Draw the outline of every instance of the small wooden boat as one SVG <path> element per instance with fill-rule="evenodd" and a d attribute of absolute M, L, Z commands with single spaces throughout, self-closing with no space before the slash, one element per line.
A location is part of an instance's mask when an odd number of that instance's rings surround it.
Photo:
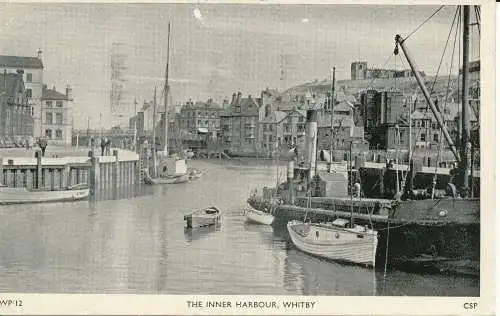
<path fill-rule="evenodd" d="M 184 220 L 186 223 L 186 227 L 189 228 L 203 227 L 217 224 L 220 222 L 220 218 L 221 212 L 217 207 L 212 206 L 207 208 L 195 211 L 189 214 L 184 216 Z"/>
<path fill-rule="evenodd" d="M 272 224 L 274 220 L 274 216 L 272 214 L 250 208 L 245 211 L 245 213 L 247 220 L 254 223 L 266 225 L 270 225 Z"/>
<path fill-rule="evenodd" d="M 378 232 L 359 225 L 351 226 L 349 220 L 339 218 L 334 221 L 327 223 L 306 223 L 299 221 L 291 221 L 287 223 L 287 229 L 293 243 L 296 247 L 304 252 L 317 256 L 336 261 L 346 262 L 363 265 L 371 267 L 375 267 L 375 258 L 378 241 Z"/>
<path fill-rule="evenodd" d="M 147 184 L 151 185 L 166 184 L 175 184 L 184 183 L 189 181 L 189 177 L 188 174 L 174 175 L 170 176 L 154 177 L 156 178 L 151 177 L 147 171 L 144 174 L 144 183 Z"/>
<path fill-rule="evenodd" d="M 87 198 L 90 194 L 90 190 L 88 184 L 78 184 L 73 186 L 70 186 L 64 189 L 55 190 L 45 189 L 37 189 L 17 188 L 0 185 L 0 205 L 11 204 L 45 203 L 52 202 L 60 202 L 81 200 Z"/>
<path fill-rule="evenodd" d="M 201 177 L 202 173 L 202 171 L 198 169 L 194 168 L 190 168 L 189 170 L 188 168 L 189 180 L 193 180 L 198 179 Z"/>

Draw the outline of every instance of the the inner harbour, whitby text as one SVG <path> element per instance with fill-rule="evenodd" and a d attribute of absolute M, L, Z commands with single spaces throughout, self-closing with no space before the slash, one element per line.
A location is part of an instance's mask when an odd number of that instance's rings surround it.
<path fill-rule="evenodd" d="M 316 302 L 310 301 L 284 301 L 280 302 L 276 301 L 268 301 L 264 300 L 258 301 L 238 301 L 240 300 L 232 301 L 227 300 L 213 301 L 191 301 L 186 301 L 188 308 L 249 308 L 247 309 L 256 308 L 273 308 L 278 309 L 281 307 L 291 309 L 314 309 Z"/>

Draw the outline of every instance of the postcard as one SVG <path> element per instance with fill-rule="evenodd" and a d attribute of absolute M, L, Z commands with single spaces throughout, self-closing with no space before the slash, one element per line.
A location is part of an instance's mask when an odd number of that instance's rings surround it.
<path fill-rule="evenodd" d="M 494 315 L 495 279 L 495 99 L 494 78 L 495 5 L 493 1 L 324 1 L 196 1 L 133 2 L 117 1 L 11 1 L 1 4 L 0 108 L 0 314 L 19 315 L 90 314 L 217 315 Z"/>

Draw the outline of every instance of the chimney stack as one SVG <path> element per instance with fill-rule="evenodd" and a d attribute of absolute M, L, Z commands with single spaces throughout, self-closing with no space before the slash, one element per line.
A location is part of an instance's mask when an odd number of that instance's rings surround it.
<path fill-rule="evenodd" d="M 231 101 L 232 105 L 236 100 L 236 95 L 237 97 L 236 93 L 233 93 L 232 98 L 232 103 Z"/>
<path fill-rule="evenodd" d="M 42 55 L 42 52 L 40 48 L 37 52 L 37 58 L 41 59 Z"/>
<path fill-rule="evenodd" d="M 66 96 L 67 100 L 72 101 L 73 97 L 72 96 L 72 89 L 70 85 L 68 84 L 66 88 Z"/>
<path fill-rule="evenodd" d="M 306 142 L 307 156 L 307 160 L 310 166 L 309 173 L 309 181 L 313 178 L 315 174 L 316 164 L 317 138 L 318 114 L 316 110 L 312 109 L 311 110 L 307 110 L 306 115 Z"/>

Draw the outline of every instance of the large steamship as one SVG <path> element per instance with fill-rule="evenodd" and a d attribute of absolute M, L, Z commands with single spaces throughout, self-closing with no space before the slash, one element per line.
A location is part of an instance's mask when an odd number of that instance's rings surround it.
<path fill-rule="evenodd" d="M 471 151 L 474 147 L 471 137 L 468 72 L 469 72 L 469 20 L 470 6 L 462 6 L 461 10 L 463 15 L 463 36 L 464 42 L 461 85 L 462 105 L 462 137 L 459 152 L 451 138 L 444 123 L 437 104 L 431 100 L 431 96 L 402 37 L 397 34 L 395 54 L 401 49 L 409 64 L 425 99 L 440 128 L 449 148 L 453 153 L 457 162 L 457 168 L 450 170 L 439 170 L 442 174 L 438 186 L 435 176 L 427 181 L 424 187 L 418 187 L 415 179 L 421 170 L 412 159 L 408 166 L 389 164 L 385 173 L 380 174 L 380 182 L 397 187 L 395 197 L 387 198 L 375 197 L 367 198 L 355 193 L 356 188 L 366 186 L 371 180 L 365 169 L 355 168 L 351 165 L 347 167 L 348 178 L 354 177 L 361 185 L 351 187 L 344 181 L 348 194 L 355 194 L 354 206 L 354 216 L 359 223 L 371 226 L 379 232 L 379 240 L 376 259 L 377 267 L 394 267 L 419 271 L 457 274 L 479 276 L 480 248 L 480 199 L 474 196 L 474 174 L 471 159 Z M 335 172 L 318 172 L 316 143 L 317 121 L 317 109 L 309 109 L 307 113 L 306 128 L 306 160 L 300 162 L 295 159 L 289 162 L 288 179 L 274 192 L 270 189 L 264 189 L 262 195 L 253 194 L 247 201 L 253 207 L 263 211 L 274 209 L 275 225 L 282 225 L 290 220 L 303 219 L 306 213 L 311 221 L 320 221 L 351 217 L 351 203 L 348 196 L 338 194 L 334 187 L 342 185 Z M 399 191 L 399 176 L 403 179 L 401 191 Z M 307 196 L 311 196 L 310 207 L 307 207 Z M 395 174 L 398 179 L 397 184 L 393 180 Z M 276 194 L 280 202 L 276 203 Z"/>

